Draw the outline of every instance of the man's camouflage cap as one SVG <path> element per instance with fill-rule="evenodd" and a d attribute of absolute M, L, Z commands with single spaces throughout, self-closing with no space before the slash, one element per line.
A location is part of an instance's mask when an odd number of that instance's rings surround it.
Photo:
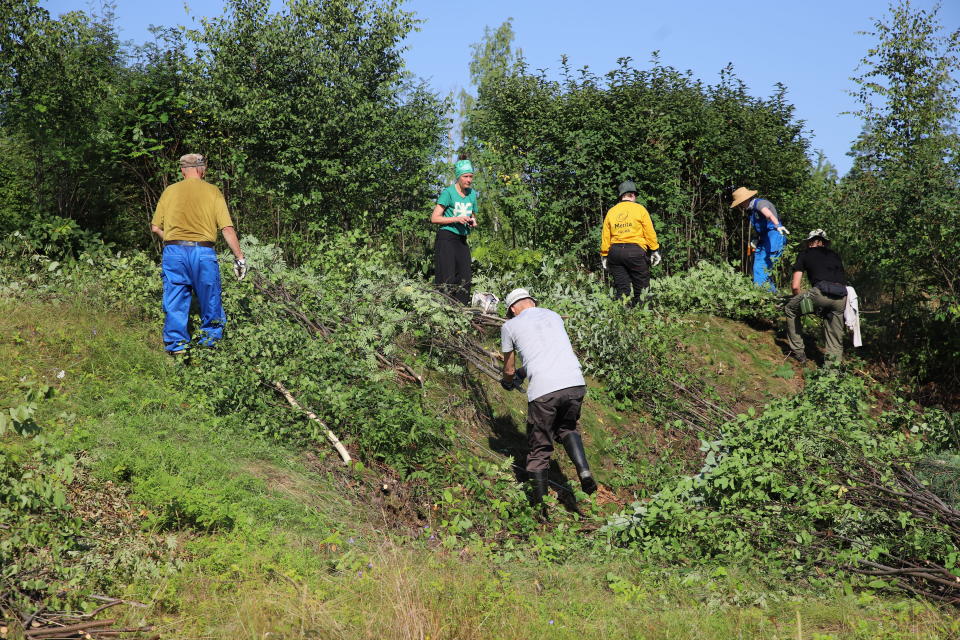
<path fill-rule="evenodd" d="M 202 154 L 192 153 L 190 154 L 186 154 L 180 157 L 179 162 L 181 168 L 207 167 L 207 163 L 206 159 Z"/>

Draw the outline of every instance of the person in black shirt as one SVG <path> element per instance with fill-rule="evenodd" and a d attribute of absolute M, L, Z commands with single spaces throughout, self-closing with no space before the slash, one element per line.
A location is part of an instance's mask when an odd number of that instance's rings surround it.
<path fill-rule="evenodd" d="M 807 248 L 799 254 L 793 267 L 792 290 L 794 296 L 785 306 L 788 340 L 792 357 L 801 362 L 806 362 L 805 348 L 800 332 L 800 315 L 815 312 L 822 316 L 827 358 L 840 362 L 843 354 L 843 317 L 846 304 L 846 293 L 847 278 L 840 256 L 828 247 L 829 240 L 823 229 L 817 229 L 810 232 L 806 241 Z M 801 294 L 801 282 L 805 272 L 812 287 Z"/>

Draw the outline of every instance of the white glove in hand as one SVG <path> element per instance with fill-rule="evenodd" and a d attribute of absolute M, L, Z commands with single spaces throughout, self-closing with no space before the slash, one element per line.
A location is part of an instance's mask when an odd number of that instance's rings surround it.
<path fill-rule="evenodd" d="M 776 228 L 776 229 L 780 234 L 785 236 L 790 234 L 790 233 L 785 226 L 781 225 Z"/>
<path fill-rule="evenodd" d="M 756 252 L 757 248 L 757 244 L 756 240 L 751 240 L 749 244 L 753 252 Z"/>
<path fill-rule="evenodd" d="M 603 256 L 601 256 L 601 265 L 603 270 L 607 270 L 607 257 Z"/>
<path fill-rule="evenodd" d="M 662 260 L 659 250 L 654 250 L 650 256 L 650 260 L 651 266 L 656 266 L 660 264 Z"/>
<path fill-rule="evenodd" d="M 234 259 L 234 273 L 237 279 L 242 280 L 247 273 L 247 267 L 246 263 L 244 259 Z"/>

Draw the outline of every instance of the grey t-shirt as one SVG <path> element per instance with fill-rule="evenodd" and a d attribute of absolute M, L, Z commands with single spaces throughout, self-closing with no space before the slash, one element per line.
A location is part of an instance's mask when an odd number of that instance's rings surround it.
<path fill-rule="evenodd" d="M 501 350 L 505 353 L 517 350 L 527 371 L 528 381 L 527 394 L 529 402 L 556 390 L 585 385 L 579 362 L 573 350 L 560 315 L 548 309 L 532 306 L 501 326 Z"/>

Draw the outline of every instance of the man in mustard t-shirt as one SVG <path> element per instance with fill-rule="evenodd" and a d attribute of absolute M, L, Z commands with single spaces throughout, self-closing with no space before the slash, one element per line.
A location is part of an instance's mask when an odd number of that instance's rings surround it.
<path fill-rule="evenodd" d="M 163 336 L 166 351 L 175 355 L 184 353 L 192 341 L 187 326 L 192 294 L 196 294 L 201 312 L 199 344 L 212 347 L 222 337 L 226 319 L 221 300 L 221 281 L 218 258 L 214 248 L 218 228 L 235 256 L 234 273 L 239 280 L 246 275 L 246 263 L 223 195 L 217 187 L 204 181 L 207 160 L 200 154 L 186 154 L 179 159 L 183 180 L 167 187 L 161 195 L 150 228 L 163 242 L 162 266 L 164 323 Z"/>
<path fill-rule="evenodd" d="M 617 298 L 629 297 L 632 284 L 634 296 L 631 305 L 636 304 L 643 290 L 649 286 L 650 274 L 649 267 L 658 265 L 661 261 L 658 239 L 648 212 L 644 206 L 636 202 L 637 188 L 633 180 L 626 180 L 619 187 L 619 202 L 607 212 L 602 228 L 601 261 L 603 268 L 609 270 L 613 278 Z"/>

